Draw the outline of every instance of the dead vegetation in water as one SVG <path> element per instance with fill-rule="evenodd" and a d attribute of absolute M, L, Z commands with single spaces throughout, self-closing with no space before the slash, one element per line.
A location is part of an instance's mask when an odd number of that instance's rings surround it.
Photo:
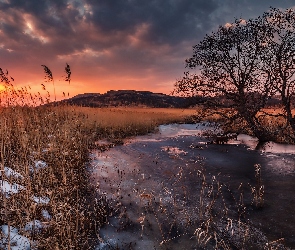
<path fill-rule="evenodd" d="M 151 238 L 155 243 L 156 249 L 262 249 L 271 249 L 275 250 L 288 249 L 284 245 L 284 239 L 270 241 L 257 225 L 252 224 L 247 210 L 262 210 L 264 205 L 264 190 L 262 174 L 259 164 L 253 167 L 253 179 L 251 183 L 242 183 L 235 189 L 226 183 L 221 182 L 219 176 L 208 174 L 202 166 L 201 158 L 191 169 L 183 166 L 168 167 L 164 165 L 157 165 L 157 174 L 162 176 L 158 184 L 150 179 L 149 174 L 135 169 L 127 176 L 120 171 L 119 162 L 114 162 L 114 172 L 118 172 L 118 181 L 113 174 L 98 182 L 104 182 L 111 187 L 117 186 L 112 201 L 117 206 L 117 212 L 113 214 L 119 222 L 111 222 L 118 234 L 104 236 L 105 242 L 109 243 L 109 249 L 133 249 L 124 246 L 134 246 L 139 238 L 128 238 L 128 233 L 135 232 L 140 232 L 140 239 Z M 127 181 L 131 179 L 135 182 L 130 188 L 126 189 Z M 113 239 L 118 239 L 115 245 L 111 243 Z M 155 185 L 147 185 L 151 180 Z M 111 167 L 108 173 L 112 172 Z M 113 161 L 109 160 L 106 164 Z"/>

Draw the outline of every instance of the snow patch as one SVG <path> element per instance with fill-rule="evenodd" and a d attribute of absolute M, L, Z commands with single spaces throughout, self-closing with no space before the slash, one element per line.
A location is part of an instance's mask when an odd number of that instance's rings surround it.
<path fill-rule="evenodd" d="M 43 209 L 41 212 L 43 217 L 48 220 L 50 220 L 52 217 L 47 210 Z"/>
<path fill-rule="evenodd" d="M 48 204 L 50 201 L 51 200 L 47 197 L 41 197 L 33 196 L 32 198 L 36 203 L 41 204 Z"/>
<path fill-rule="evenodd" d="M 19 193 L 22 189 L 26 188 L 24 186 L 14 183 L 12 183 L 12 184 L 7 181 L 0 180 L 0 189 L 2 193 L 7 197 L 5 198 L 11 198 L 9 197 L 13 194 Z"/>
<path fill-rule="evenodd" d="M 39 171 L 39 170 L 47 167 L 47 163 L 43 161 L 39 160 L 40 161 L 35 161 L 35 166 L 33 167 L 34 166 L 30 166 L 30 170 L 32 173 L 36 171 L 36 172 Z"/>
<path fill-rule="evenodd" d="M 4 173 L 7 178 L 13 177 L 23 179 L 23 176 L 19 173 L 12 169 L 8 167 L 4 167 Z M 2 171 L 0 171 L 0 176 L 2 176 L 2 172 L 1 174 Z"/>
<path fill-rule="evenodd" d="M 25 228 L 25 231 L 35 232 L 39 232 L 44 226 L 42 222 L 38 220 L 33 220 L 35 221 L 31 221 L 26 224 L 24 230 Z"/>
<path fill-rule="evenodd" d="M 2 232 L 2 238 L 0 238 L 0 248 L 3 249 L 7 250 L 8 248 L 9 242 L 10 244 L 10 249 L 13 250 L 30 250 L 30 243 L 29 239 L 19 234 L 18 233 L 18 229 L 11 226 L 9 231 L 8 227 L 9 229 L 8 225 L 2 225 L 0 228 Z M 9 239 L 8 236 L 8 235 L 10 235 Z"/>

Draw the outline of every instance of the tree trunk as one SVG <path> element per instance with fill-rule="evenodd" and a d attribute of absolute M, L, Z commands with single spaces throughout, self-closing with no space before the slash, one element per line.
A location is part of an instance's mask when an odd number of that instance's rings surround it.
<path fill-rule="evenodd" d="M 264 128 L 262 124 L 258 123 L 258 122 L 255 118 L 256 114 L 248 114 L 250 113 L 246 111 L 246 112 L 241 113 L 242 117 L 244 118 L 248 125 L 248 126 L 254 135 L 254 136 L 258 138 L 259 142 L 260 143 L 264 143 L 269 141 L 274 140 L 274 136 L 268 131 Z"/>

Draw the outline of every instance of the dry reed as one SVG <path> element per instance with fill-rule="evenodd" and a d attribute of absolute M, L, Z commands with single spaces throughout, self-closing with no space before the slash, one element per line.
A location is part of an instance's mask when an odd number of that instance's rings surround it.
<path fill-rule="evenodd" d="M 87 165 L 89 161 L 89 150 L 94 147 L 96 140 L 105 138 L 117 143 L 128 136 L 143 134 L 153 131 L 158 124 L 185 121 L 194 111 L 170 109 L 119 109 L 99 109 L 63 106 L 38 105 L 50 103 L 50 93 L 44 97 L 39 93 L 35 95 L 31 94 L 29 88 L 15 89 L 7 74 L 2 72 L 2 82 L 4 82 L 4 89 L 0 91 L 0 213 L 0 248 L 11 249 L 14 244 L 19 244 L 19 242 L 14 242 L 15 230 L 19 230 L 17 237 L 24 237 L 23 244 L 34 249 L 92 249 L 97 238 L 100 226 L 105 222 L 110 209 L 105 199 L 97 194 L 94 187 L 90 186 Z M 70 82 L 70 69 L 66 67 L 68 77 L 66 81 Z M 7 227 L 7 234 L 3 233 Z M 46 90 L 45 85 L 41 87 Z"/>

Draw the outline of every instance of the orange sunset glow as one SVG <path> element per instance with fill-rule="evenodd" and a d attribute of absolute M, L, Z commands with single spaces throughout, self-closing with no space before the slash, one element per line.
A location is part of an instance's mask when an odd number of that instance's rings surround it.
<path fill-rule="evenodd" d="M 110 1 L 102 0 L 32 1 L 0 0 L 0 67 L 4 70 L 8 70 L 10 75 L 16 80 L 12 83 L 17 87 L 30 86 L 35 92 L 42 91 L 41 83 L 45 83 L 48 91 L 52 94 L 53 84 L 44 82 L 43 64 L 49 67 L 53 74 L 58 99 L 62 98 L 62 92 L 68 93 L 72 96 L 82 93 L 103 93 L 109 90 L 129 89 L 136 90 L 145 90 L 169 94 L 173 89 L 174 83 L 185 71 L 185 59 L 191 56 L 193 46 L 209 33 L 220 25 L 233 21 L 235 17 L 246 19 L 252 18 L 269 9 L 270 6 L 285 8 L 292 7 L 292 1 L 266 1 L 257 3 L 257 1 L 238 1 L 228 0 L 224 1 L 204 0 L 192 1 L 188 0 L 180 1 L 167 0 L 161 1 Z M 72 80 L 70 84 L 64 81 L 64 68 L 67 62 L 70 66 L 72 73 Z"/>

